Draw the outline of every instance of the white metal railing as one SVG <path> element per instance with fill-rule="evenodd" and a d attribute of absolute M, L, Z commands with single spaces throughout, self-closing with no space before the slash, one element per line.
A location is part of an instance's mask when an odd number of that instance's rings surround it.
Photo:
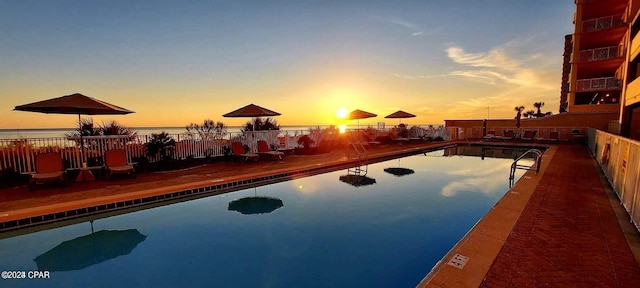
<path fill-rule="evenodd" d="M 617 14 L 619 15 L 614 15 L 608 16 L 582 21 L 582 32 L 589 32 L 601 30 L 606 29 L 623 24 L 624 24 L 624 19 L 622 14 Z"/>
<path fill-rule="evenodd" d="M 600 78 L 594 78 L 577 80 L 577 84 L 576 91 L 579 92 L 599 90 L 616 88 L 620 88 L 619 81 L 614 77 L 602 77 Z"/>
<path fill-rule="evenodd" d="M 66 169 L 80 169 L 85 165 L 89 167 L 103 167 L 105 151 L 112 149 L 122 149 L 126 150 L 129 163 L 135 163 L 144 158 L 150 162 L 160 161 L 160 155 L 147 155 L 146 144 L 153 140 L 153 135 L 136 135 L 135 137 L 123 136 L 95 136 L 75 137 L 31 138 L 13 139 L 0 139 L 0 172 L 10 169 L 22 173 L 34 173 L 35 159 L 37 154 L 49 152 L 60 152 Z M 168 148 L 170 156 L 174 159 L 199 158 L 224 156 L 231 142 L 238 141 L 255 151 L 257 141 L 265 140 L 272 149 L 293 149 L 301 146 L 298 142 L 301 136 L 307 135 L 311 140 L 311 147 L 316 147 L 331 136 L 325 130 L 318 128 L 304 130 L 282 130 L 235 132 L 231 132 L 221 135 L 190 133 L 168 134 L 175 142 L 175 146 Z M 426 128 L 416 126 L 408 129 L 409 137 L 450 139 L 443 126 L 435 127 L 431 126 Z M 398 132 L 392 129 L 374 129 L 370 131 L 372 138 Z"/>
<path fill-rule="evenodd" d="M 579 57 L 581 61 L 595 61 L 621 57 L 622 51 L 618 50 L 618 46 L 610 46 L 612 47 L 607 47 L 592 49 L 584 50 L 580 51 Z"/>
<path fill-rule="evenodd" d="M 135 137 L 123 136 L 96 136 L 70 137 L 34 138 L 10 139 L 0 139 L 0 172 L 9 169 L 22 173 L 33 173 L 35 168 L 35 159 L 37 154 L 52 152 L 57 152 L 61 154 L 66 169 L 79 169 L 86 165 L 88 167 L 103 167 L 103 156 L 106 150 L 115 149 L 123 149 L 127 151 L 127 158 L 130 163 L 134 163 L 141 158 L 145 158 L 150 162 L 160 161 L 160 155 L 147 155 L 147 149 L 145 144 L 152 140 L 152 135 L 136 135 Z M 224 156 L 231 142 L 238 141 L 255 150 L 255 143 L 260 140 L 264 140 L 273 148 L 279 148 L 292 149 L 298 147 L 298 139 L 303 135 L 308 135 L 313 141 L 314 145 L 318 145 L 326 136 L 318 129 L 313 131 L 283 131 L 279 130 L 246 132 L 235 132 L 227 133 L 222 136 L 212 137 L 205 135 L 183 133 L 179 134 L 168 134 L 168 136 L 175 140 L 175 146 L 169 148 L 171 157 L 175 159 L 198 158 Z"/>
<path fill-rule="evenodd" d="M 621 204 L 626 210 L 630 216 L 631 221 L 640 232 L 640 141 L 637 141 L 606 132 L 594 129 L 588 129 L 587 141 L 590 151 L 594 157 L 620 200 Z"/>

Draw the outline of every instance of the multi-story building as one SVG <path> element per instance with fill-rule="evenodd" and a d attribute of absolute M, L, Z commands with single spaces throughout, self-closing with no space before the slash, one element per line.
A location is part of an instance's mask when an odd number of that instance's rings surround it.
<path fill-rule="evenodd" d="M 636 80 L 640 74 L 638 67 L 640 63 L 640 38 L 637 34 L 640 29 L 640 17 L 638 11 L 640 7 L 640 0 L 574 0 L 576 7 L 574 17 L 575 31 L 571 39 L 565 39 L 565 55 L 570 51 L 570 69 L 563 69 L 563 88 L 567 86 L 564 81 L 569 80 L 568 89 L 562 89 L 560 110 L 570 112 L 605 112 L 620 111 L 618 126 L 614 130 L 624 136 L 636 138 L 640 135 L 638 131 L 639 127 L 634 127 L 634 123 L 640 122 L 640 115 L 637 108 L 640 104 L 640 79 Z"/>

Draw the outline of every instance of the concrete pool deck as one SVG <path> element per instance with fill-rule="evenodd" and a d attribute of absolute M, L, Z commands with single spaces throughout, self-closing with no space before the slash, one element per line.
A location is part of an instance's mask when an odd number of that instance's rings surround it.
<path fill-rule="evenodd" d="M 529 170 L 476 225 L 465 237 L 461 239 L 421 283 L 420 287 L 523 287 L 546 286 L 569 287 L 636 287 L 640 281 L 640 269 L 634 253 L 640 246 L 638 232 L 628 221 L 628 217 L 611 191 L 585 147 L 569 145 L 554 145 L 544 153 L 540 174 Z M 343 151 L 326 154 L 303 156 L 290 155 L 283 161 L 263 161 L 256 163 L 212 163 L 186 170 L 158 173 L 142 173 L 135 179 L 122 178 L 109 182 L 102 180 L 72 184 L 66 188 L 48 187 L 31 192 L 25 187 L 0 190 L 0 223 L 9 221 L 108 203 L 135 199 L 204 186 L 288 173 L 294 177 L 302 177 L 324 170 L 344 169 L 355 161 L 347 157 Z M 369 149 L 370 162 L 390 159 L 400 155 L 407 155 L 443 145 L 443 143 L 384 145 Z M 430 271 L 425 266 L 425 275 Z M 13 230 L 1 234 L 12 234 Z"/>

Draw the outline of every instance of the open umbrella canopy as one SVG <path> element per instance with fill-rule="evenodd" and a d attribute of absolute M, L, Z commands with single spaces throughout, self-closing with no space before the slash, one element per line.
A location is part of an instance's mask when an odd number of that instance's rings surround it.
<path fill-rule="evenodd" d="M 347 175 L 343 175 L 339 177 L 340 181 L 341 181 L 356 187 L 375 184 L 376 180 L 372 178 L 362 175 L 357 175 L 349 174 Z"/>
<path fill-rule="evenodd" d="M 39 270 L 58 271 L 65 271 L 80 270 L 95 264 L 120 256 L 129 254 L 138 244 L 146 239 L 146 236 L 142 234 L 136 229 L 131 229 L 127 230 L 103 230 L 63 242 L 50 250 L 40 255 L 34 259 Z"/>
<path fill-rule="evenodd" d="M 235 211 L 239 212 L 243 214 L 259 214 L 270 213 L 283 206 L 282 200 L 275 198 L 260 196 L 256 196 L 252 197 L 247 197 L 232 201 L 228 205 L 228 211 Z"/>
<path fill-rule="evenodd" d="M 387 118 L 411 118 L 416 117 L 416 115 L 400 110 L 384 117 Z"/>
<path fill-rule="evenodd" d="M 356 120 L 370 118 L 375 117 L 378 115 L 372 113 L 360 110 L 357 109 L 349 113 L 346 118 L 350 120 Z"/>
<path fill-rule="evenodd" d="M 88 96 L 83 95 L 79 93 L 69 95 L 17 106 L 13 110 L 45 113 L 50 114 L 78 114 L 78 123 L 80 127 L 80 131 L 82 131 L 81 115 L 113 115 L 135 113 L 132 111 Z M 78 181 L 84 181 L 86 177 L 93 179 L 90 171 L 86 170 L 78 175 Z M 79 145 L 82 147 L 81 161 L 86 166 L 85 160 L 86 158 L 84 150 L 84 146 L 81 132 Z"/>
<path fill-rule="evenodd" d="M 248 105 L 228 113 L 224 114 L 223 117 L 260 117 L 277 116 L 281 115 L 280 113 L 270 110 L 254 104 L 250 104 Z"/>
<path fill-rule="evenodd" d="M 90 115 L 128 114 L 135 112 L 88 96 L 77 93 L 76 94 L 68 95 L 18 106 L 16 106 L 13 110 L 36 112 L 51 114 L 67 114 Z"/>
<path fill-rule="evenodd" d="M 389 168 L 385 168 L 384 171 L 388 173 L 392 174 L 399 177 L 402 176 L 409 175 L 415 173 L 415 171 L 411 169 L 407 168 L 395 167 L 391 167 Z"/>

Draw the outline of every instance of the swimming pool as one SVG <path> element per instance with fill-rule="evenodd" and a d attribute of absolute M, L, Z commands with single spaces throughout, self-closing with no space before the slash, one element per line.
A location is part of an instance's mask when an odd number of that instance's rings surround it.
<path fill-rule="evenodd" d="M 143 287 L 414 287 L 447 252 L 497 201 L 508 189 L 511 158 L 487 158 L 522 153 L 509 148 L 483 148 L 460 146 L 368 165 L 366 169 L 366 178 L 349 176 L 354 169 L 342 170 L 134 212 L 0 240 L 0 271 L 24 271 L 45 270 L 50 272 L 50 279 L 1 279 L 2 287 Z M 518 171 L 518 179 L 524 171 Z M 452 156 L 461 154 L 474 156 Z"/>

